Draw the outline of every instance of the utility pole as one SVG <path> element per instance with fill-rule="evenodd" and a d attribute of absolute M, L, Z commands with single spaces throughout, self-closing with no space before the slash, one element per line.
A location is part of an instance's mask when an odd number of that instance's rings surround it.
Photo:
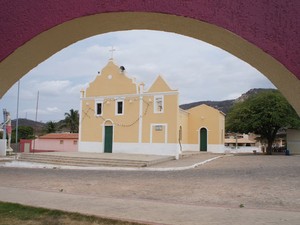
<path fill-rule="evenodd" d="M 17 116 L 16 121 L 16 142 L 15 140 L 16 144 L 16 152 L 19 152 L 19 146 L 18 139 L 18 135 L 19 119 L 19 101 L 20 85 L 20 80 L 18 81 L 18 85 L 17 100 L 17 113 L 16 118 Z"/>
<path fill-rule="evenodd" d="M 35 122 L 37 122 L 38 115 L 38 111 L 39 97 L 39 92 L 38 90 L 37 96 L 36 111 Z M 33 144 L 33 150 L 32 148 L 34 154 L 35 146 L 36 133 L 36 129 L 35 127 L 35 131 L 34 134 L 35 132 Z"/>

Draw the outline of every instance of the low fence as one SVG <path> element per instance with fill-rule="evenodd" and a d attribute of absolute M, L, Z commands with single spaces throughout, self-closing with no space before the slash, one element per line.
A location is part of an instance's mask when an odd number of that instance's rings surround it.
<path fill-rule="evenodd" d="M 260 147 L 252 146 L 238 146 L 237 148 L 235 147 L 229 147 L 225 146 L 224 149 L 225 153 L 260 153 L 262 152 Z"/>

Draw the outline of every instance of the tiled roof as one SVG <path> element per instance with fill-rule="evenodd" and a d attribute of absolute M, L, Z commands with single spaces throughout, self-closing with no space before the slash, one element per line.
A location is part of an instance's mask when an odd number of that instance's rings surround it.
<path fill-rule="evenodd" d="M 78 133 L 50 133 L 39 137 L 39 139 L 78 139 Z"/>

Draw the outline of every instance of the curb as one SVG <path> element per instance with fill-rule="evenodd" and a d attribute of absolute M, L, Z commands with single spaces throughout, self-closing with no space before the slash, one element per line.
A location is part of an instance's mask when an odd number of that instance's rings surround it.
<path fill-rule="evenodd" d="M 204 161 L 199 162 L 189 166 L 177 167 L 157 168 L 152 168 L 146 167 L 138 168 L 118 167 L 88 167 L 68 166 L 54 165 L 46 164 L 34 163 L 18 162 L 18 165 L 13 165 L 13 162 L 10 162 L 10 166 L 9 163 L 5 163 L 2 165 L 0 163 L 0 167 L 7 167 L 22 168 L 26 168 L 47 169 L 63 169 L 84 170 L 93 170 L 114 171 L 164 171 L 180 171 L 192 169 L 209 162 L 217 159 L 222 157 L 224 156 L 216 156 L 218 157 L 211 158 Z"/>

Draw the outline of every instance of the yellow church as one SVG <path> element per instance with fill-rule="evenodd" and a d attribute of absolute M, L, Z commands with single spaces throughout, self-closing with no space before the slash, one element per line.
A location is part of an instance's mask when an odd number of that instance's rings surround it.
<path fill-rule="evenodd" d="M 224 152 L 224 129 L 225 117 L 223 113 L 213 108 L 206 105 L 202 105 L 186 110 L 179 109 L 179 92 L 171 88 L 162 76 L 158 76 L 152 85 L 146 91 L 144 88 L 144 83 L 139 83 L 127 74 L 124 67 L 116 65 L 111 58 L 108 63 L 90 84 L 86 89 L 81 91 L 80 109 L 79 152 L 118 153 L 146 154 L 159 155 L 168 155 L 178 157 L 184 151 L 203 151 L 220 153 Z"/>

